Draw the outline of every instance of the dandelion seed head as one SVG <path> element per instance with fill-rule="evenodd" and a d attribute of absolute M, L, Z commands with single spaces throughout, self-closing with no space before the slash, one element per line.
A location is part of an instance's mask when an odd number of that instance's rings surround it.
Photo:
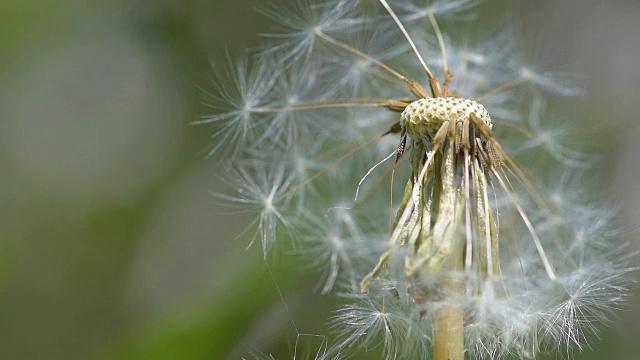
<path fill-rule="evenodd" d="M 341 352 L 381 350 L 385 358 L 428 358 L 440 345 L 442 331 L 456 334 L 469 357 L 489 359 L 505 357 L 534 358 L 544 352 L 570 354 L 573 348 L 582 350 L 624 300 L 631 270 L 622 244 L 614 244 L 620 233 L 612 224 L 616 211 L 594 195 L 598 189 L 588 184 L 593 156 L 583 153 L 582 140 L 574 137 L 577 124 L 559 120 L 548 111 L 548 97 L 581 95 L 580 76 L 553 70 L 553 65 L 525 60 L 512 27 L 493 32 L 475 23 L 477 0 L 394 1 L 294 0 L 287 10 L 270 5 L 260 10 L 277 22 L 275 31 L 265 36 L 265 44 L 254 58 L 256 66 L 239 65 L 230 72 L 235 78 L 212 104 L 221 111 L 203 120 L 217 126 L 215 154 L 229 147 L 234 151 L 227 181 L 237 194 L 215 196 L 240 212 L 257 214 L 247 231 L 253 240 L 260 240 L 265 254 L 282 238 L 291 238 L 295 254 L 321 273 L 317 291 L 323 294 L 338 292 L 343 305 L 331 320 L 335 339 Z M 454 22 L 455 35 L 444 33 L 438 23 Z"/>

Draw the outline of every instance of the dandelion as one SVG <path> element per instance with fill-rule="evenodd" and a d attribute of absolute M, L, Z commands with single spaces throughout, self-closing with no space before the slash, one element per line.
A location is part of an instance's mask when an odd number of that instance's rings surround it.
<path fill-rule="evenodd" d="M 244 63 L 230 73 L 237 78 L 212 105 L 223 110 L 203 120 L 217 125 L 213 154 L 230 159 L 227 182 L 236 195 L 216 194 L 219 199 L 258 216 L 248 229 L 261 241 L 266 258 L 269 249 L 283 238 L 292 238 L 296 255 L 305 257 L 324 274 L 319 288 L 322 295 L 340 289 L 336 295 L 346 304 L 333 315 L 332 327 L 337 344 L 331 358 L 354 351 L 382 348 L 387 358 L 433 358 L 437 360 L 504 357 L 533 358 L 544 352 L 567 354 L 587 347 L 589 338 L 624 301 L 632 270 L 622 244 L 614 244 L 620 232 L 610 225 L 615 214 L 583 179 L 595 158 L 581 153 L 570 141 L 573 127 L 548 120 L 547 98 L 581 94 L 572 74 L 558 73 L 526 63 L 510 27 L 495 32 L 477 25 L 474 13 L 479 1 L 394 1 L 296 0 L 286 12 L 272 6 L 261 10 L 279 25 L 253 57 L 255 73 Z M 462 31 L 449 36 L 440 29 L 445 22 Z"/>
<path fill-rule="evenodd" d="M 320 335 L 306 334 L 297 333 L 296 340 L 292 352 L 291 359 L 296 360 L 340 360 L 340 355 L 332 353 L 334 352 L 329 347 L 325 337 Z M 249 358 L 243 358 L 243 360 L 279 360 L 270 354 L 256 353 Z M 299 349 L 305 340 L 313 340 L 315 337 L 315 340 L 321 343 L 316 347 L 305 349 Z M 305 343 L 304 345 L 309 345 Z"/>

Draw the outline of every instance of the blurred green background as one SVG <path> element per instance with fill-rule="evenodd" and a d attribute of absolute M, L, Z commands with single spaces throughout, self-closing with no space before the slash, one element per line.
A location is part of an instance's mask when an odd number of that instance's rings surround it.
<path fill-rule="evenodd" d="M 333 298 L 314 294 L 318 276 L 284 254 L 283 246 L 272 256 L 272 277 L 257 246 L 245 251 L 247 240 L 233 238 L 243 230 L 244 218 L 227 216 L 208 193 L 219 188 L 214 162 L 205 158 L 213 129 L 188 124 L 211 111 L 203 104 L 203 90 L 216 90 L 209 77 L 211 65 L 226 66 L 228 52 L 233 58 L 260 41 L 255 33 L 269 31 L 269 23 L 252 9 L 261 1 L 165 0 L 101 1 L 2 0 L 0 7 L 0 339 L 0 359 L 238 359 L 255 354 L 273 354 L 276 359 L 292 358 L 296 338 L 292 318 L 302 333 L 325 334 Z M 524 2 L 507 8 L 528 33 L 552 40 L 551 48 L 566 50 L 567 60 L 590 74 L 591 107 L 577 110 L 606 133 L 596 144 L 605 154 L 597 173 L 605 179 L 607 196 L 621 202 L 623 222 L 635 229 L 640 218 L 640 194 L 636 179 L 640 172 L 638 115 L 640 111 L 640 42 L 640 6 L 636 0 L 596 1 L 547 1 Z M 637 295 L 615 323 L 602 333 L 603 341 L 592 341 L 594 351 L 576 355 L 581 359 L 634 359 L 640 355 L 640 302 Z M 307 336 L 298 348 L 299 359 L 315 352 L 323 339 Z M 507 2 L 493 2 L 487 11 L 504 17 Z M 276 283 L 287 300 L 281 301 Z"/>

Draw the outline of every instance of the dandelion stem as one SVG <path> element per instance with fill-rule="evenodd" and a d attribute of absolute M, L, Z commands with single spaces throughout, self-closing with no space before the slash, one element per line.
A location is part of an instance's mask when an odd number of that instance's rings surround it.
<path fill-rule="evenodd" d="M 436 313 L 433 326 L 434 330 L 434 360 L 464 360 L 464 333 L 462 296 L 464 289 L 464 282 L 453 277 L 450 277 L 443 282 L 442 287 L 445 292 L 447 297 L 442 306 Z M 462 263 L 461 256 L 458 265 Z"/>
<path fill-rule="evenodd" d="M 438 253 L 442 258 L 436 266 L 434 262 L 429 268 L 436 267 L 445 274 L 439 285 L 439 291 L 442 295 L 441 305 L 437 310 L 433 320 L 434 342 L 434 360 L 464 360 L 464 331 L 462 297 L 464 290 L 464 281 L 458 276 L 463 268 L 463 249 L 465 244 L 461 240 L 456 232 L 450 229 L 457 228 L 462 219 L 462 214 L 458 211 L 461 206 L 467 207 L 466 200 L 468 196 L 460 201 L 457 194 L 459 190 L 456 185 L 456 165 L 460 165 L 454 151 L 455 121 L 448 124 L 442 124 L 448 128 L 448 141 L 444 148 L 443 165 L 441 169 L 435 169 L 440 184 L 435 190 L 434 197 L 439 200 L 439 206 L 435 216 L 435 222 L 433 228 L 433 239 L 439 249 Z M 468 172 L 468 167 L 462 170 Z M 466 177 L 468 181 L 468 173 Z"/>

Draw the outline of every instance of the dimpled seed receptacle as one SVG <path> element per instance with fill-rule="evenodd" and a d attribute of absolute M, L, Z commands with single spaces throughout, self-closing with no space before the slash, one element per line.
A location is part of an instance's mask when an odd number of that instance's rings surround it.
<path fill-rule="evenodd" d="M 408 136 L 415 140 L 433 137 L 445 121 L 452 121 L 461 122 L 469 118 L 470 114 L 474 114 L 480 119 L 490 128 L 492 128 L 491 120 L 488 112 L 484 106 L 473 100 L 451 97 L 438 97 L 436 98 L 424 98 L 413 102 L 402 112 L 400 125 L 406 127 Z"/>

